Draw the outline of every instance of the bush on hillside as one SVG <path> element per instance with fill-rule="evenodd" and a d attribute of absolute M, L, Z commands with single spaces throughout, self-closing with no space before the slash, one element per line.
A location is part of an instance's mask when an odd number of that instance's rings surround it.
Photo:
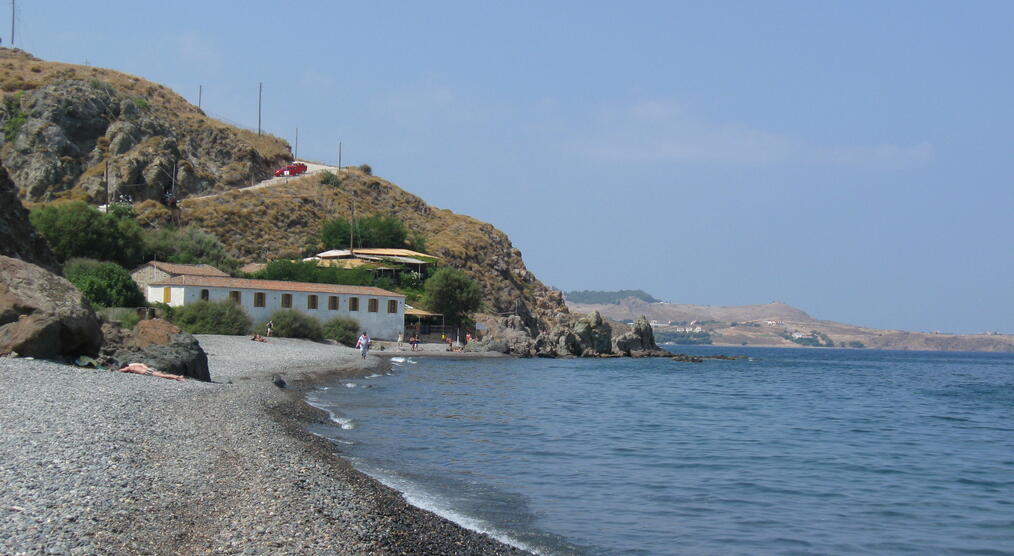
<path fill-rule="evenodd" d="M 355 247 L 394 248 L 402 248 L 406 247 L 407 231 L 402 221 L 395 217 L 377 216 L 371 216 L 360 219 L 355 222 L 354 236 L 350 235 L 352 226 L 349 221 L 341 218 L 332 220 L 325 223 L 320 234 L 320 240 L 326 249 L 337 249 L 348 248 L 350 239 L 354 237 Z"/>
<path fill-rule="evenodd" d="M 363 164 L 358 167 L 358 168 L 361 172 L 367 175 L 372 175 L 372 167 L 368 164 Z"/>
<path fill-rule="evenodd" d="M 320 322 L 315 318 L 298 311 L 290 309 L 283 309 L 273 313 L 270 318 L 273 325 L 273 336 L 308 339 L 318 341 L 324 338 L 324 333 Z M 263 322 L 258 328 L 258 332 L 265 333 L 266 327 Z"/>
<path fill-rule="evenodd" d="M 146 231 L 143 235 L 145 260 L 157 260 L 183 264 L 208 264 L 226 272 L 236 271 L 240 263 L 231 257 L 225 247 L 216 235 L 204 231 L 195 227 L 185 227 L 181 229 L 163 228 Z"/>
<path fill-rule="evenodd" d="M 320 179 L 320 184 L 325 185 L 336 187 L 340 185 L 340 180 L 339 176 L 332 172 L 328 171 L 322 171 Z"/>
<path fill-rule="evenodd" d="M 78 258 L 68 261 L 64 269 L 65 277 L 81 291 L 91 304 L 97 308 L 112 307 L 138 307 L 144 305 L 145 299 L 138 286 L 125 269 L 115 263 Z"/>
<path fill-rule="evenodd" d="M 373 285 L 373 274 L 367 269 L 344 269 L 336 267 L 320 266 L 312 261 L 305 261 L 276 260 L 269 262 L 264 269 L 253 274 L 254 278 L 261 279 L 291 281 L 334 284 L 351 285 Z"/>
<path fill-rule="evenodd" d="M 242 335 L 247 334 L 252 326 L 250 318 L 240 305 L 228 300 L 220 301 L 199 301 L 191 305 L 175 308 L 172 322 L 184 330 L 192 334 L 209 334 Z"/>
<path fill-rule="evenodd" d="M 103 213 L 81 200 L 38 207 L 30 212 L 30 222 L 46 239 L 62 262 L 75 257 L 88 258 L 115 262 L 126 268 L 132 268 L 143 262 L 143 249 L 142 230 L 139 224 L 135 221 L 133 211 L 119 207 L 111 208 L 110 213 Z"/>
<path fill-rule="evenodd" d="M 323 325 L 323 334 L 325 338 L 334 340 L 341 344 L 351 347 L 355 345 L 360 329 L 358 321 L 347 317 L 336 317 Z"/>

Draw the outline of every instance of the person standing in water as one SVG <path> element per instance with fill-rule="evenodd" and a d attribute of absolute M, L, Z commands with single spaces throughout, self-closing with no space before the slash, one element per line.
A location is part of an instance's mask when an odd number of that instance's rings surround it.
<path fill-rule="evenodd" d="M 355 347 L 361 350 L 361 354 L 363 359 L 367 357 L 369 348 L 371 341 L 367 333 L 363 331 L 357 342 Z"/>

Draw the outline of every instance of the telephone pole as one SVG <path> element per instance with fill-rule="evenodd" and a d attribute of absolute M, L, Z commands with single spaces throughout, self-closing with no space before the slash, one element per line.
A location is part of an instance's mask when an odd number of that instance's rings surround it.
<path fill-rule="evenodd" d="M 198 108 L 201 109 L 202 99 L 203 85 L 199 85 L 199 87 Z"/>
<path fill-rule="evenodd" d="M 258 135 L 261 135 L 261 117 L 262 95 L 262 82 L 259 82 L 258 93 Z"/>
<path fill-rule="evenodd" d="M 16 0 L 11 0 L 11 34 L 10 36 L 11 48 L 14 48 L 15 42 L 15 12 Z"/>
<path fill-rule="evenodd" d="M 299 141 L 298 126 L 295 131 L 295 139 L 294 156 L 294 160 L 298 160 L 298 139 Z"/>

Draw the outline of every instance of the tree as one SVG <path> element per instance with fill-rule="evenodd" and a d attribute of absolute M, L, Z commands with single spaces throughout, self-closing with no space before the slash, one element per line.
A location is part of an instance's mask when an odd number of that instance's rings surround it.
<path fill-rule="evenodd" d="M 429 309 L 444 315 L 450 324 L 459 324 L 466 318 L 468 314 L 477 310 L 481 306 L 482 294 L 481 287 L 463 271 L 451 268 L 441 268 L 432 275 L 424 284 L 424 296 L 425 304 Z"/>
<path fill-rule="evenodd" d="M 30 214 L 30 222 L 46 239 L 61 262 L 76 257 L 112 261 L 131 269 L 143 261 L 143 247 L 142 230 L 135 220 L 132 208 L 112 207 L 109 213 L 103 213 L 80 200 L 63 203 L 45 205 L 32 210 Z"/>
<path fill-rule="evenodd" d="M 64 273 L 66 278 L 80 290 L 93 306 L 98 308 L 107 307 L 136 307 L 143 306 L 145 302 L 144 296 L 137 285 L 126 270 L 117 264 L 109 262 L 102 262 L 90 259 L 72 259 L 65 264 Z"/>
<path fill-rule="evenodd" d="M 321 323 L 313 317 L 292 309 L 281 309 L 273 313 L 269 319 L 272 323 L 274 335 L 281 337 L 308 339 L 318 341 L 324 338 L 324 333 Z M 266 326 L 262 324 L 257 331 L 266 331 Z"/>

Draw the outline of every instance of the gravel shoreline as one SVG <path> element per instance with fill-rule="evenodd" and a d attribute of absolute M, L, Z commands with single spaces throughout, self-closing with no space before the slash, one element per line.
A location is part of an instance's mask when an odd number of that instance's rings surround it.
<path fill-rule="evenodd" d="M 325 380 L 369 374 L 388 363 L 378 356 L 362 360 L 352 348 L 275 337 L 263 344 L 239 336 L 197 336 L 208 355 L 213 383 L 171 381 L 144 376 L 83 369 L 38 360 L 0 359 L 0 554 L 294 554 L 519 554 L 518 550 L 407 504 L 398 493 L 352 468 L 327 441 L 305 431 L 305 424 L 329 420 L 326 414 L 304 403 L 304 391 Z M 281 390 L 270 382 L 276 373 L 290 384 Z"/>

